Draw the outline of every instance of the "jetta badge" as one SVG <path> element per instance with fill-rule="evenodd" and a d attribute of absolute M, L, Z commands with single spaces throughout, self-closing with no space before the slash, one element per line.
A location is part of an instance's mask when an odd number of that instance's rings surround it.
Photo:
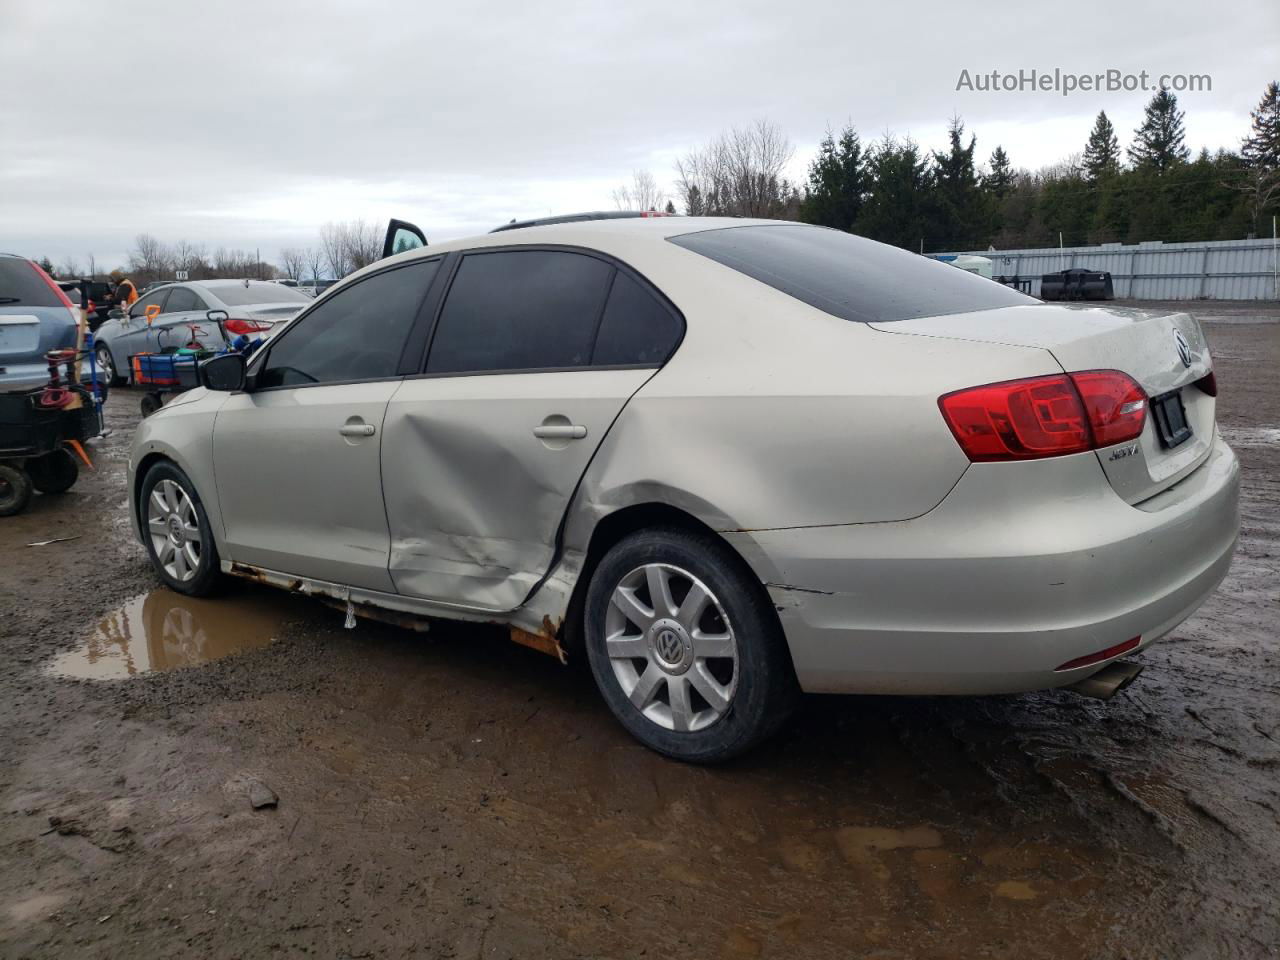
<path fill-rule="evenodd" d="M 1191 349 L 1185 337 L 1181 331 L 1175 329 L 1173 333 L 1174 342 L 1180 358 L 1185 367 L 1191 367 L 1193 359 Z"/>

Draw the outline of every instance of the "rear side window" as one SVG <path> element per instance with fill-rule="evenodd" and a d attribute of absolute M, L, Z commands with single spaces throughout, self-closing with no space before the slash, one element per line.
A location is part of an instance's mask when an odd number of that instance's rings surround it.
<path fill-rule="evenodd" d="M 27 261 L 3 256 L 0 260 L 0 306 L 60 307 L 64 305 L 56 293 Z"/>
<path fill-rule="evenodd" d="M 173 289 L 165 306 L 165 313 L 192 311 L 198 309 L 196 295 L 188 288 L 183 287 Z"/>
<path fill-rule="evenodd" d="M 420 261 L 368 277 L 341 290 L 294 323 L 273 344 L 257 380 L 261 387 L 292 386 L 319 383 L 390 378 L 396 376 L 402 351 L 440 261 Z"/>
<path fill-rule="evenodd" d="M 619 269 L 612 286 L 597 337 L 593 359 L 594 365 L 660 365 L 673 351 L 681 336 L 681 325 L 677 317 L 631 276 Z"/>
<path fill-rule="evenodd" d="M 468 254 L 463 258 L 447 295 L 431 345 L 427 373 L 451 373 L 576 367 L 590 364 L 594 337 L 613 266 L 596 258 L 571 252 L 531 250 Z"/>
<path fill-rule="evenodd" d="M 922 317 L 1040 303 L 1034 299 L 992 281 L 903 250 L 840 231 L 812 226 L 788 224 L 733 227 L 669 237 L 669 241 L 734 269 L 818 309 L 846 320 L 864 322 L 889 322 Z"/>

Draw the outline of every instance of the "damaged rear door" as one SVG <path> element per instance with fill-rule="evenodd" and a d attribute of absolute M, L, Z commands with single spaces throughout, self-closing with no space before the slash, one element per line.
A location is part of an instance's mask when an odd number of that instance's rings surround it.
<path fill-rule="evenodd" d="M 393 396 L 386 417 L 382 473 L 391 537 L 390 574 L 400 594 L 498 612 L 517 608 L 555 561 L 557 533 L 570 499 L 591 458 L 625 404 L 673 351 L 683 332 L 683 320 L 665 300 L 630 270 L 592 252 L 573 249 L 524 247 L 470 252 L 454 258 L 454 273 L 438 313 L 423 374 L 406 380 Z"/>

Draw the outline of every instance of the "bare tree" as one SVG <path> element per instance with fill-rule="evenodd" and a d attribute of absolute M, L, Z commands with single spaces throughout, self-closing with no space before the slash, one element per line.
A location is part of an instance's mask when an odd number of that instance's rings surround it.
<path fill-rule="evenodd" d="M 306 253 L 299 248 L 289 247 L 280 250 L 280 266 L 286 276 L 295 280 L 304 278 L 306 264 Z"/>
<path fill-rule="evenodd" d="M 347 261 L 351 271 L 358 270 L 375 262 L 381 258 L 384 235 L 376 222 L 366 222 L 362 218 L 346 224 Z"/>
<path fill-rule="evenodd" d="M 57 275 L 62 278 L 78 278 L 82 275 L 79 262 L 74 258 L 68 257 L 57 267 Z"/>
<path fill-rule="evenodd" d="M 348 255 L 345 224 L 329 222 L 320 227 L 320 248 L 323 253 L 327 266 L 333 277 L 340 279 L 349 273 L 347 254 Z"/>
<path fill-rule="evenodd" d="M 164 278 L 168 273 L 170 262 L 169 252 L 161 242 L 152 235 L 143 233 L 136 236 L 134 250 L 129 253 L 129 265 L 131 272 L 144 281 L 149 282 Z"/>
<path fill-rule="evenodd" d="M 172 249 L 172 258 L 175 271 L 186 271 L 189 279 L 205 279 L 210 271 L 206 249 L 202 244 L 193 244 L 184 239 L 177 242 Z"/>
<path fill-rule="evenodd" d="M 313 281 L 318 281 L 324 268 L 325 258 L 323 249 L 316 247 L 308 247 L 303 252 L 304 260 L 308 274 Z"/>
<path fill-rule="evenodd" d="M 92 253 L 88 255 L 88 275 L 89 279 L 97 279 L 96 262 L 96 258 Z"/>
<path fill-rule="evenodd" d="M 632 176 L 632 182 L 621 186 L 612 191 L 612 198 L 618 210 L 656 211 L 661 209 L 667 201 L 667 195 L 658 185 L 652 173 L 646 170 L 635 170 Z"/>
<path fill-rule="evenodd" d="M 678 190 L 687 213 L 739 217 L 776 217 L 784 215 L 795 205 L 797 190 L 782 174 L 794 151 L 789 139 L 771 121 L 761 120 L 746 128 L 733 128 L 703 147 L 694 150 L 677 162 Z"/>

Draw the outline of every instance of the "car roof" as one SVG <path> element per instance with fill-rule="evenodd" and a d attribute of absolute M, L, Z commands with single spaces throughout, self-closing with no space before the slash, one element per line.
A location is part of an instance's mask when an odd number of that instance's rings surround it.
<path fill-rule="evenodd" d="M 214 291 L 220 288 L 249 286 L 258 284 L 267 285 L 276 285 L 272 281 L 249 278 L 221 278 L 215 279 L 179 282 L 174 285 L 204 288 Z"/>
<path fill-rule="evenodd" d="M 750 226 L 778 225 L 795 222 L 778 220 L 720 217 L 665 216 L 661 217 L 633 217 L 567 221 L 539 224 L 451 240 L 401 253 L 365 268 L 355 276 L 393 261 L 431 257 L 456 250 L 494 246 L 537 245 L 551 244 L 592 248 L 599 245 L 612 246 L 612 241 L 624 240 L 628 243 L 650 241 L 657 243 L 672 237 L 711 230 Z"/>

